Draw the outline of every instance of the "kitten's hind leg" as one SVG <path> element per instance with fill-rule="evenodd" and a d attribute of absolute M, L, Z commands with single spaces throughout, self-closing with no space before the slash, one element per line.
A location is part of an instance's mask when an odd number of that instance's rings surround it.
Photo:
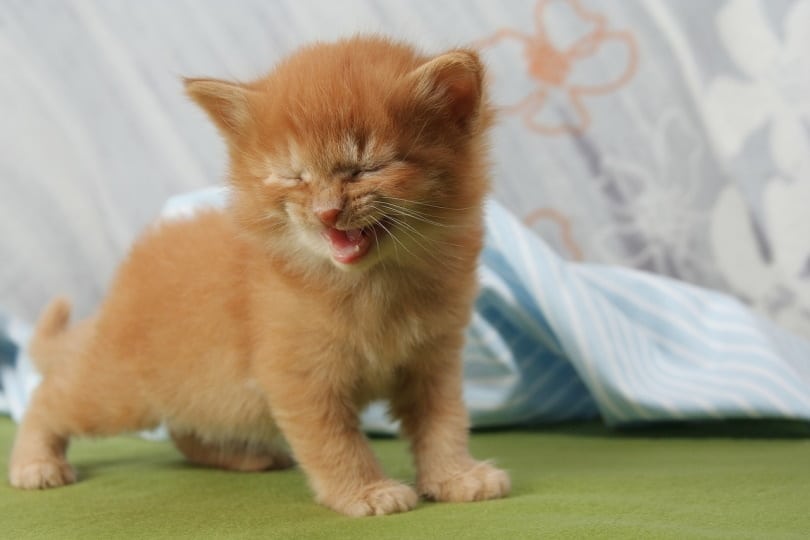
<path fill-rule="evenodd" d="M 93 436 L 110 435 L 150 428 L 157 423 L 134 395 L 126 390 L 129 386 L 115 385 L 103 377 L 82 376 L 77 370 L 78 376 L 69 378 L 66 373 L 49 374 L 35 391 L 16 436 L 9 464 L 9 480 L 12 486 L 24 489 L 39 489 L 57 487 L 75 482 L 76 474 L 67 461 L 66 456 L 69 440 L 72 436 L 89 435 Z"/>
<path fill-rule="evenodd" d="M 270 444 L 260 447 L 237 441 L 215 442 L 204 441 L 194 433 L 172 431 L 171 435 L 175 445 L 190 462 L 200 465 L 244 472 L 254 472 L 268 470 L 286 469 L 294 465 L 294 460 L 280 445 Z"/>
<path fill-rule="evenodd" d="M 28 408 L 17 432 L 9 464 L 9 481 L 13 487 L 25 489 L 42 489 L 62 486 L 76 481 L 76 474 L 68 463 L 65 454 L 67 450 L 69 437 L 76 433 L 76 423 L 70 421 L 69 414 L 76 409 L 69 398 L 59 391 L 65 387 L 54 388 L 47 377 L 34 392 Z"/>
<path fill-rule="evenodd" d="M 12 486 L 24 489 L 39 489 L 57 487 L 75 482 L 76 474 L 67 461 L 66 454 L 69 438 L 69 431 L 60 426 L 59 412 L 51 409 L 46 389 L 40 386 L 34 394 L 31 404 L 23 419 L 16 436 L 9 465 L 9 480 Z"/>

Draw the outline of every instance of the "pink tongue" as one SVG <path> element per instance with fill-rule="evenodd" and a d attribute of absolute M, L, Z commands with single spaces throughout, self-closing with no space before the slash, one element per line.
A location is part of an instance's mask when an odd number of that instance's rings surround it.
<path fill-rule="evenodd" d="M 364 235 L 361 229 L 341 230 L 330 227 L 324 231 L 324 235 L 330 243 L 331 250 L 334 258 L 341 263 L 348 264 L 355 262 L 364 256 L 369 250 L 371 243 L 369 238 Z"/>

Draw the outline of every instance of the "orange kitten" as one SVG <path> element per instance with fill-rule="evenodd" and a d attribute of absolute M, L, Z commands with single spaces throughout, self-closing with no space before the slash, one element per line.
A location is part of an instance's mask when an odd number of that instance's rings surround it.
<path fill-rule="evenodd" d="M 18 488 L 53 488 L 76 480 L 65 456 L 69 436 L 108 435 L 167 424 L 178 448 L 193 462 L 236 470 L 260 470 L 287 467 L 293 462 L 277 441 L 282 433 L 321 503 L 352 516 L 406 512 L 418 503 L 415 489 L 386 478 L 359 427 L 358 412 L 372 399 L 385 398 L 410 441 L 418 473 L 416 488 L 423 496 L 442 501 L 472 501 L 504 496 L 509 490 L 509 476 L 487 463 L 474 461 L 468 453 L 468 419 L 462 399 L 461 346 L 476 292 L 476 262 L 482 243 L 482 201 L 487 189 L 486 133 L 492 117 L 484 91 L 483 67 L 474 51 L 456 50 L 434 57 L 423 57 L 407 46 L 376 37 L 358 37 L 331 44 L 315 44 L 292 55 L 265 78 L 245 84 L 206 79 L 187 79 L 186 92 L 213 118 L 230 151 L 230 198 L 227 210 L 202 212 L 192 218 L 158 224 L 142 235 L 121 267 L 96 316 L 68 329 L 69 306 L 62 300 L 54 301 L 41 317 L 31 351 L 44 376 L 20 428 L 10 463 L 10 482 Z"/>

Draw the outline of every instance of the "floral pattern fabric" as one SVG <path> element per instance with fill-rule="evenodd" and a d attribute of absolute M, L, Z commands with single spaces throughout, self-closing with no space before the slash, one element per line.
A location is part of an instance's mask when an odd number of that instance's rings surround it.
<path fill-rule="evenodd" d="M 192 10 L 178 2 L 7 0 L 0 7 L 0 193 L 0 307 L 31 321 L 50 296 L 69 291 L 84 315 L 99 301 L 110 275 L 132 241 L 170 195 L 221 182 L 225 152 L 213 129 L 182 95 L 178 75 L 202 75 L 250 79 L 290 51 L 313 39 L 327 40 L 361 31 L 378 31 L 422 44 L 431 51 L 465 44 L 479 48 L 489 68 L 492 101 L 500 111 L 492 142 L 495 197 L 566 258 L 639 268 L 731 293 L 795 333 L 810 337 L 810 0 L 721 0 L 705 2 L 570 0 L 450 0 L 443 2 L 383 0 L 326 1 L 198 0 Z"/>
<path fill-rule="evenodd" d="M 503 167 L 507 186 L 499 185 L 502 197 L 520 210 L 524 220 L 567 256 L 639 268 L 730 292 L 794 332 L 810 338 L 810 37 L 810 1 L 776 2 L 745 0 L 699 3 L 651 2 L 621 3 L 540 0 L 534 5 L 533 28 L 501 28 L 478 42 L 496 67 L 494 95 L 505 119 L 500 135 L 511 142 L 520 137 L 527 164 L 508 185 L 511 163 Z"/>

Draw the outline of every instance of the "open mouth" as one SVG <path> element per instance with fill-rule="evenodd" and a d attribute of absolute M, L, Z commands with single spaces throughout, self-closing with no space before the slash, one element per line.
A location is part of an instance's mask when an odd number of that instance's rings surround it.
<path fill-rule="evenodd" d="M 367 255 L 376 239 L 377 239 L 384 229 L 381 224 L 375 224 L 367 227 L 343 230 L 332 227 L 329 227 L 323 230 L 322 235 L 329 243 L 333 258 L 337 261 L 344 264 L 351 264 L 360 260 Z"/>

